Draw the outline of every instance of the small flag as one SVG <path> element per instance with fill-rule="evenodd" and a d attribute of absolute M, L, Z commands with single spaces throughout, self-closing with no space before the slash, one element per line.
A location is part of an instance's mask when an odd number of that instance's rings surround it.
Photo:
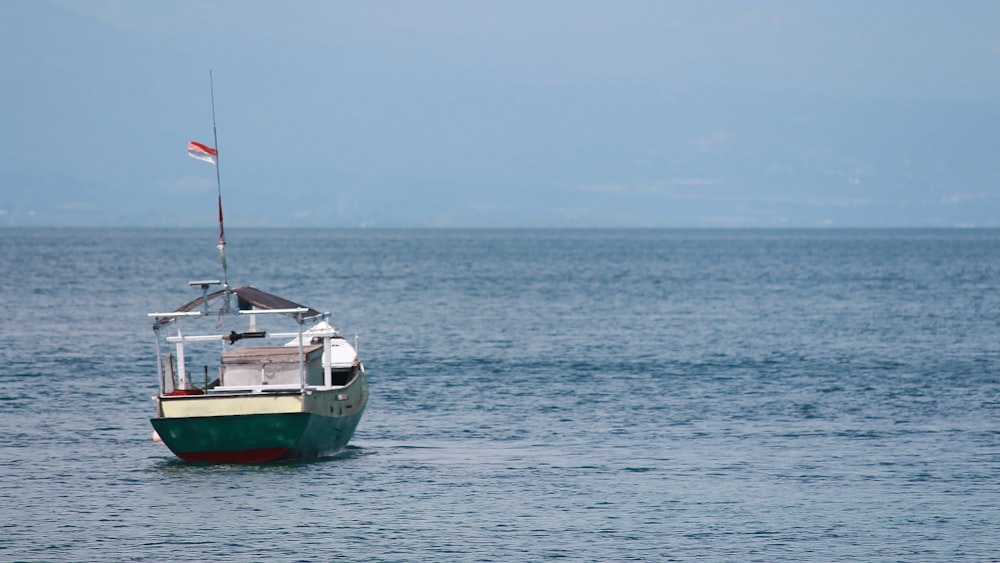
<path fill-rule="evenodd" d="M 213 164 L 217 164 L 217 150 L 204 144 L 192 141 L 188 144 L 188 153 L 191 157 L 208 162 Z"/>

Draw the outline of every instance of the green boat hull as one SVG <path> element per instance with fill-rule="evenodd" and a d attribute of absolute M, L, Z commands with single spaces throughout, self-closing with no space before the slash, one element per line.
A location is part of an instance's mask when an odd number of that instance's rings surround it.
<path fill-rule="evenodd" d="M 363 414 L 363 408 L 351 414 L 340 416 L 327 416 L 309 412 L 277 413 L 171 418 L 152 418 L 151 423 L 164 444 L 176 455 L 185 461 L 220 463 L 259 463 L 289 459 L 306 459 L 332 455 L 344 449 L 351 438 Z"/>

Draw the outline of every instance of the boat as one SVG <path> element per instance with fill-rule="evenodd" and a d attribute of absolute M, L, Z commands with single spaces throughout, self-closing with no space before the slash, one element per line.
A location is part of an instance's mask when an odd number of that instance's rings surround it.
<path fill-rule="evenodd" d="M 231 463 L 259 463 L 292 459 L 306 459 L 333 455 L 345 449 L 362 417 L 368 398 L 367 379 L 357 351 L 329 322 L 330 315 L 249 286 L 207 292 L 218 280 L 189 282 L 203 289 L 203 295 L 168 313 L 149 313 L 154 319 L 159 380 L 156 417 L 151 418 L 155 441 L 162 441 L 177 457 L 190 462 Z M 192 333 L 187 326 L 201 320 L 217 327 L 230 317 L 247 317 L 247 329 Z M 295 331 L 261 331 L 257 323 L 265 316 L 294 323 Z M 193 357 L 218 359 L 209 382 L 210 367 L 205 363 L 202 384 L 198 386 Z M 164 344 L 173 347 L 172 353 L 163 354 Z M 209 352 L 192 350 L 195 346 L 210 348 Z"/>
<path fill-rule="evenodd" d="M 200 289 L 202 295 L 169 312 L 152 312 L 159 386 L 156 414 L 151 420 L 154 441 L 164 443 L 177 457 L 190 462 L 229 463 L 258 463 L 329 456 L 342 451 L 353 436 L 368 402 L 368 384 L 356 341 L 350 344 L 330 322 L 330 315 L 251 286 L 229 286 L 216 133 L 214 147 L 192 141 L 188 145 L 189 156 L 215 164 L 218 189 L 219 251 L 224 279 L 194 280 L 189 285 Z M 204 367 L 200 386 L 194 365 Z M 212 94 L 213 134 L 215 130 L 214 86 Z M 235 330 L 243 317 L 248 321 L 245 329 Z"/>

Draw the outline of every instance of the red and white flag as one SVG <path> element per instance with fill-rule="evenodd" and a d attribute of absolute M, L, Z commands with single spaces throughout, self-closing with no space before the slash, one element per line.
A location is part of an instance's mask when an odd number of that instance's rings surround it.
<path fill-rule="evenodd" d="M 208 162 L 213 164 L 217 164 L 217 150 L 199 142 L 191 141 L 188 146 L 188 153 L 191 157 Z"/>

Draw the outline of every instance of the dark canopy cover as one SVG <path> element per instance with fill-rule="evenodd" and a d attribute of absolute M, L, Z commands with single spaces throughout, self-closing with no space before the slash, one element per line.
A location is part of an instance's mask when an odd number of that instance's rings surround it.
<path fill-rule="evenodd" d="M 250 286 L 242 286 L 229 291 L 237 296 L 239 310 L 249 310 L 255 308 L 268 310 L 279 309 L 292 309 L 305 307 L 296 303 L 278 296 L 270 294 Z M 201 308 L 206 302 L 211 302 L 225 295 L 225 290 L 219 290 L 204 297 L 200 297 L 181 306 L 174 312 L 188 312 Z M 322 313 L 310 308 L 302 314 L 303 319 L 308 319 L 321 316 Z M 167 324 L 174 319 L 164 318 L 157 321 L 158 327 Z M 287 316 L 295 317 L 294 313 Z"/>

